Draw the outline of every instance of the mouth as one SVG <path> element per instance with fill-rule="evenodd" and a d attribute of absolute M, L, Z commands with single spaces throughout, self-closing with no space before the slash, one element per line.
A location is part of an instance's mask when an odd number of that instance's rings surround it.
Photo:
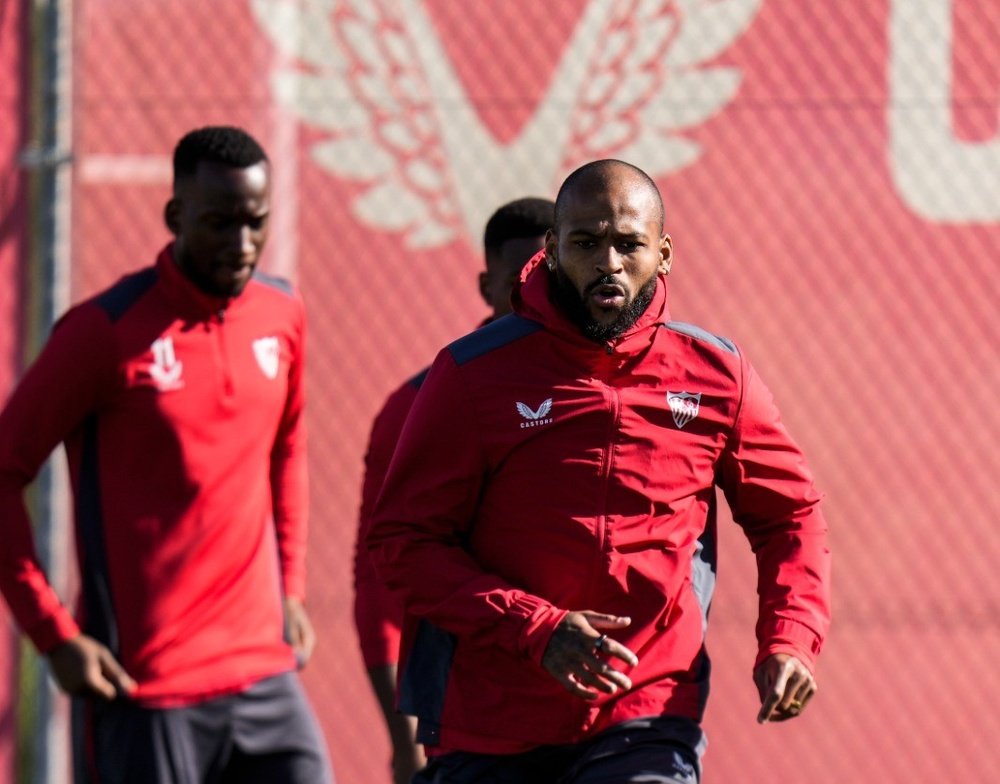
<path fill-rule="evenodd" d="M 252 272 L 253 264 L 249 262 L 236 261 L 238 262 L 225 262 L 216 265 L 216 272 L 221 275 L 228 278 L 242 278 Z"/>
<path fill-rule="evenodd" d="M 610 308 L 620 308 L 625 304 L 626 294 L 624 287 L 618 284 L 608 283 L 599 283 L 588 288 L 588 296 L 598 307 L 607 309 Z"/>

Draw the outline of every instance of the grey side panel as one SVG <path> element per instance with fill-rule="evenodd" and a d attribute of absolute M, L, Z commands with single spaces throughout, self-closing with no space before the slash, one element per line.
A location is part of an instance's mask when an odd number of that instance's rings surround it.
<path fill-rule="evenodd" d="M 678 333 L 683 334 L 696 339 L 710 344 L 724 351 L 739 356 L 739 351 L 735 344 L 727 338 L 722 337 L 709 332 L 695 325 L 684 322 L 674 321 L 670 321 L 663 324 L 664 327 Z"/>

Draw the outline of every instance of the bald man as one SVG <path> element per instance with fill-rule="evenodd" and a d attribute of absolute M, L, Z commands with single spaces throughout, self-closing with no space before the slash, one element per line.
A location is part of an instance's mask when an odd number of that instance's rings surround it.
<path fill-rule="evenodd" d="M 754 675 L 761 698 L 758 722 L 783 721 L 800 715 L 817 690 L 813 672 L 829 623 L 829 554 L 817 490 L 799 449 L 784 430 L 771 395 L 735 343 L 692 325 L 669 320 L 666 292 L 673 254 L 659 190 L 646 173 L 622 161 L 601 160 L 583 166 L 568 177 L 557 196 L 554 227 L 512 294 L 513 313 L 450 345 L 439 354 L 418 394 L 395 452 L 367 541 L 377 572 L 421 623 L 403 643 L 407 664 L 401 680 L 402 709 L 419 717 L 418 735 L 432 760 L 414 782 L 523 782 L 527 783 L 699 782 L 705 739 L 701 728 L 710 670 L 704 643 L 715 572 L 715 485 L 720 485 L 757 558 L 760 602 Z"/>

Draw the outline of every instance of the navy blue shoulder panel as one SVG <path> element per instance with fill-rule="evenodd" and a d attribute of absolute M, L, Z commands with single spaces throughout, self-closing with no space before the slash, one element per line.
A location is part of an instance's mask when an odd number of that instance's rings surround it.
<path fill-rule="evenodd" d="M 150 267 L 124 277 L 110 288 L 95 297 L 93 301 L 106 312 L 111 322 L 116 322 L 151 288 L 155 285 L 158 275 L 155 267 Z"/>
<path fill-rule="evenodd" d="M 739 356 L 739 351 L 735 343 L 728 339 L 709 332 L 695 325 L 689 323 L 676 321 L 670 321 L 663 324 L 664 327 L 671 330 L 710 344 L 722 350 L 735 355 Z"/>
<path fill-rule="evenodd" d="M 293 294 L 293 288 L 291 284 L 287 279 L 270 275 L 255 269 L 253 275 L 253 279 L 267 286 L 277 289 L 290 296 Z"/>
<path fill-rule="evenodd" d="M 450 344 L 448 349 L 457 364 L 461 365 L 542 329 L 543 325 L 515 314 L 509 314 L 482 327 Z"/>
<path fill-rule="evenodd" d="M 424 369 L 406 382 L 407 384 L 417 389 L 420 389 L 429 372 L 430 368 L 429 367 Z"/>

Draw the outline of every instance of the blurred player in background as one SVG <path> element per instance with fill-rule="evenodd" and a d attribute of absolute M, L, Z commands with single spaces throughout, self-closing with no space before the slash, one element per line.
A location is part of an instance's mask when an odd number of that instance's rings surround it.
<path fill-rule="evenodd" d="M 700 725 L 708 692 L 709 664 L 704 644 L 714 567 L 715 486 L 720 484 L 757 557 L 760 599 L 755 677 L 761 700 L 758 722 L 781 721 L 801 714 L 817 690 L 812 672 L 829 623 L 829 554 L 817 490 L 801 453 L 782 426 L 770 393 L 734 343 L 668 317 L 666 279 L 673 258 L 659 191 L 646 173 L 624 162 L 605 160 L 586 165 L 568 177 L 556 198 L 555 226 L 512 294 L 513 312 L 440 351 L 410 411 L 379 498 L 367 540 L 377 572 L 421 624 L 404 638 L 400 706 L 419 717 L 418 737 L 433 759 L 413 781 L 424 784 L 698 782 L 704 739 Z"/>
<path fill-rule="evenodd" d="M 303 605 L 307 491 L 303 375 L 305 316 L 301 300 L 286 282 L 255 271 L 269 231 L 271 165 L 262 147 L 244 131 L 213 126 L 188 133 L 175 147 L 173 192 L 164 213 L 173 238 L 155 262 L 65 313 L 0 415 L 0 515 L 4 544 L 0 558 L 0 587 L 22 630 L 48 659 L 54 678 L 73 699 L 75 781 L 162 784 L 228 781 L 309 784 L 333 781 L 324 741 L 294 670 L 309 659 L 316 638 Z M 60 441 L 66 446 L 73 491 L 82 599 L 76 620 L 55 595 L 37 559 L 22 492 Z"/>
<path fill-rule="evenodd" d="M 363 658 L 387 725 L 393 749 L 392 765 L 395 784 L 407 783 L 424 763 L 423 751 L 414 739 L 415 720 L 398 712 L 395 706 L 396 675 L 403 613 L 401 603 L 377 579 L 366 550 L 361 545 L 370 522 L 371 514 L 401 430 L 424 375 L 426 370 L 412 378 L 391 394 L 374 420 L 366 456 L 359 524 L 358 546 L 355 555 L 355 617 Z M 528 197 L 501 206 L 487 222 L 484 233 L 485 268 L 479 275 L 479 292 L 492 311 L 487 323 L 510 312 L 510 292 L 526 262 L 543 247 L 546 233 L 553 225 L 554 203 L 550 200 Z"/>

